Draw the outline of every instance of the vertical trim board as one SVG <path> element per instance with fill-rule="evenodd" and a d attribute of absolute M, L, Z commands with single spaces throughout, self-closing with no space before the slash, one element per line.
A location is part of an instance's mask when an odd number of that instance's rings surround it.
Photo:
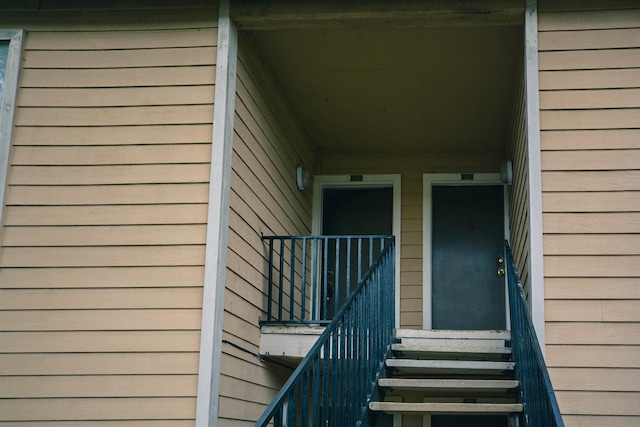
<path fill-rule="evenodd" d="M 221 361 L 222 353 L 221 349 L 223 325 L 225 281 L 227 273 L 226 263 L 228 232 L 231 171 L 236 76 L 238 32 L 229 16 L 230 0 L 223 0 L 220 4 L 218 23 L 218 42 L 214 107 L 210 181 L 204 280 L 198 387 L 196 406 L 196 427 L 218 426 Z"/>
<path fill-rule="evenodd" d="M 529 220 L 529 269 L 530 279 L 529 302 L 534 325 L 541 348 L 544 354 L 545 342 L 544 305 L 544 267 L 542 215 L 542 191 L 540 137 L 539 84 L 538 77 L 538 47 L 537 0 L 527 0 L 525 15 L 525 71 L 527 130 L 528 166 Z"/>
<path fill-rule="evenodd" d="M 4 216 L 5 196 L 7 187 L 9 158 L 14 119 L 14 114 L 17 92 L 18 78 L 20 67 L 20 59 L 22 51 L 23 30 L 0 30 L 0 40 L 9 40 L 8 54 L 6 67 L 5 81 L 0 110 L 0 226 L 4 224 Z"/>

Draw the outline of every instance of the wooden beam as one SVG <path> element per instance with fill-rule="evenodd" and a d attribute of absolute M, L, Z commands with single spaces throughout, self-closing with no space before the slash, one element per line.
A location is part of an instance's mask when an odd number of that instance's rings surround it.
<path fill-rule="evenodd" d="M 448 25 L 466 26 L 471 25 L 521 25 L 523 21 L 524 7 L 523 2 L 511 0 L 471 0 L 467 1 L 437 0 L 427 2 L 411 0 L 393 1 L 369 0 L 354 2 L 331 0 L 319 2 L 315 1 L 275 0 L 269 1 L 247 0 L 234 0 L 231 9 L 231 16 L 239 29 L 246 30 L 313 28 L 386 27 L 428 27 Z"/>

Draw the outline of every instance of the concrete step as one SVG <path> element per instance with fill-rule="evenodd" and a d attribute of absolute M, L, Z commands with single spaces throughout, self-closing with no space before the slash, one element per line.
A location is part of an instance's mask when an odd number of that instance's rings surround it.
<path fill-rule="evenodd" d="M 472 359 L 477 360 L 496 359 L 500 360 L 508 357 L 512 352 L 510 347 L 490 345 L 448 345 L 436 344 L 428 342 L 407 344 L 403 343 L 392 345 L 392 350 L 401 354 L 406 357 L 421 359 L 431 359 L 435 358 L 444 359 Z"/>
<path fill-rule="evenodd" d="M 510 331 L 502 330 L 438 330 L 434 329 L 426 330 L 402 329 L 398 329 L 396 332 L 396 338 L 401 339 L 405 338 L 422 339 L 463 339 L 486 340 L 510 340 Z"/>
<path fill-rule="evenodd" d="M 455 379 L 430 379 L 396 378 L 383 378 L 378 381 L 379 386 L 390 388 L 394 390 L 406 390 L 430 392 L 505 392 L 518 387 L 518 381 L 514 380 L 499 380 Z"/>
<path fill-rule="evenodd" d="M 368 407 L 374 411 L 381 411 L 391 414 L 426 414 L 457 415 L 468 415 L 472 414 L 479 415 L 504 415 L 514 413 L 522 412 L 523 409 L 522 404 L 514 403 L 442 403 L 438 402 L 418 403 L 388 402 L 371 402 Z"/>
<path fill-rule="evenodd" d="M 417 359 L 387 359 L 385 363 L 387 367 L 392 369 L 401 374 L 424 375 L 432 374 L 437 375 L 441 375 L 445 374 L 450 376 L 457 375 L 501 375 L 514 370 L 515 362 L 497 361 L 455 360 L 439 360 Z"/>

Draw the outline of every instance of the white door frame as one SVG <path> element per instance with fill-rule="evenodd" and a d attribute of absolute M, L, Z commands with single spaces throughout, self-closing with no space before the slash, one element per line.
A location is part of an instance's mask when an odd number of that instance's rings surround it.
<path fill-rule="evenodd" d="M 432 203 L 432 189 L 433 185 L 444 186 L 495 185 L 504 185 L 504 233 L 505 239 L 509 239 L 509 209 L 507 187 L 501 180 L 499 173 L 477 173 L 473 174 L 451 173 L 437 173 L 433 174 L 423 174 L 423 329 L 432 329 L 432 323 Z M 510 329 L 510 325 L 508 311 L 508 293 L 506 287 L 506 275 L 505 278 L 505 306 L 507 309 L 505 314 L 507 329 Z"/>
<path fill-rule="evenodd" d="M 395 237 L 395 250 L 396 254 L 395 267 L 395 281 L 396 285 L 395 296 L 395 324 L 398 329 L 400 325 L 400 271 L 401 249 L 401 174 L 380 174 L 346 175 L 318 175 L 314 176 L 313 198 L 313 207 L 312 234 L 317 235 L 321 234 L 322 230 L 322 190 L 326 188 L 350 188 L 354 187 L 369 188 L 380 188 L 389 187 L 393 189 L 393 219 L 392 230 Z"/>

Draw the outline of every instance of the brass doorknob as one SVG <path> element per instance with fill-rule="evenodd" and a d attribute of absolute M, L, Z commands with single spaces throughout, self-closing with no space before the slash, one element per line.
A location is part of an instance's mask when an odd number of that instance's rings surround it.
<path fill-rule="evenodd" d="M 501 277 L 505 275 L 505 269 L 503 268 L 499 268 L 497 271 L 497 275 Z"/>

